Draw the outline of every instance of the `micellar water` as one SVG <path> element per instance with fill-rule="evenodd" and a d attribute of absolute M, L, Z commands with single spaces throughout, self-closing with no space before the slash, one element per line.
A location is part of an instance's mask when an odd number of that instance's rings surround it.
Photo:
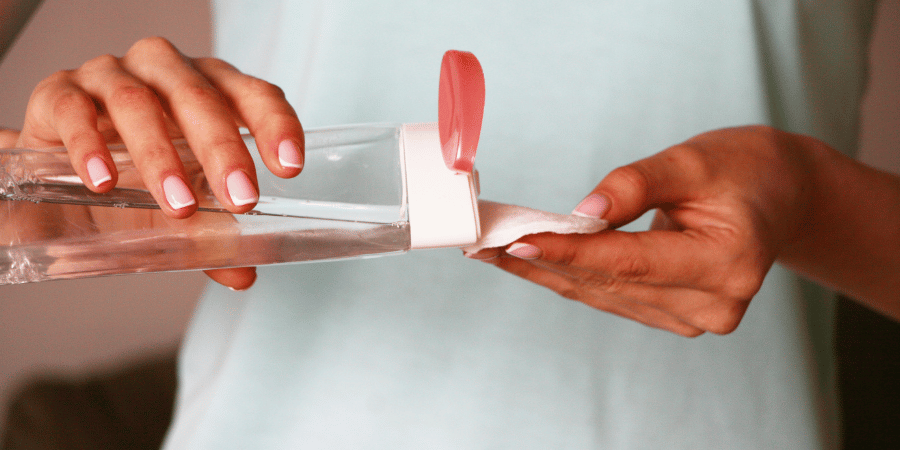
<path fill-rule="evenodd" d="M 260 197 L 254 210 L 237 216 L 224 209 L 211 192 L 198 162 L 184 140 L 174 142 L 198 200 L 198 211 L 188 219 L 175 219 L 165 216 L 142 183 L 127 149 L 120 145 L 109 147 L 119 173 L 118 186 L 108 193 L 96 194 L 86 188 L 74 171 L 64 148 L 40 150 L 24 149 L 0 150 L 0 284 L 130 273 L 239 267 L 396 254 L 415 248 L 466 247 L 479 238 L 477 173 L 472 167 L 483 111 L 484 83 L 480 66 L 472 54 L 450 51 L 442 62 L 439 123 L 391 125 L 358 125 L 307 130 L 305 134 L 306 153 L 303 173 L 292 179 L 281 179 L 264 170 L 258 170 Z M 257 155 L 254 139 L 246 134 L 243 140 L 252 154 Z"/>

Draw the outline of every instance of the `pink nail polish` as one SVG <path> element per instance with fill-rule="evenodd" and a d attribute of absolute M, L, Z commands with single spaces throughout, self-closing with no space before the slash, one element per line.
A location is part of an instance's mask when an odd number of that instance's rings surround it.
<path fill-rule="evenodd" d="M 227 176 L 226 183 L 231 199 L 234 205 L 239 206 L 255 203 L 258 199 L 258 194 L 247 174 L 240 170 L 236 170 Z"/>
<path fill-rule="evenodd" d="M 97 187 L 106 182 L 112 180 L 111 174 L 105 162 L 99 157 L 93 157 L 87 162 L 86 167 L 91 181 L 95 187 Z"/>
<path fill-rule="evenodd" d="M 608 211 L 611 205 L 609 198 L 604 195 L 598 194 L 592 194 L 583 199 L 571 214 L 583 217 L 599 219 L 603 217 Z"/>
<path fill-rule="evenodd" d="M 532 260 L 540 258 L 542 255 L 541 249 L 533 245 L 522 243 L 513 243 L 506 251 L 508 254 L 524 260 Z"/>
<path fill-rule="evenodd" d="M 283 140 L 278 147 L 278 155 L 280 164 L 285 168 L 303 168 L 303 159 L 298 146 L 292 140 Z"/>
<path fill-rule="evenodd" d="M 163 181 L 163 190 L 166 198 L 170 206 L 174 209 L 180 209 L 195 204 L 196 200 L 190 190 L 181 178 L 175 175 L 171 175 Z"/>
<path fill-rule="evenodd" d="M 480 261 L 491 261 L 497 259 L 500 254 L 496 253 L 478 254 L 482 252 L 469 253 L 464 251 L 463 253 L 465 257 L 473 260 Z"/>

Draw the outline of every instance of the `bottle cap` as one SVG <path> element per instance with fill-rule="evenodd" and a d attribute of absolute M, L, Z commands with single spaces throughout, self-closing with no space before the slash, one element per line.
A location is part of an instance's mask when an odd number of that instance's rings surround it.
<path fill-rule="evenodd" d="M 448 170 L 440 154 L 441 144 L 438 123 L 403 124 L 400 133 L 405 175 L 408 218 L 410 226 L 410 248 L 417 249 L 425 248 L 466 247 L 476 242 L 480 234 L 480 223 L 475 175 Z"/>
<path fill-rule="evenodd" d="M 485 84 L 482 68 L 476 57 L 470 52 L 451 50 L 444 54 L 441 67 L 439 94 L 439 132 L 444 161 L 447 167 L 455 172 L 472 173 L 482 124 L 485 94 Z"/>

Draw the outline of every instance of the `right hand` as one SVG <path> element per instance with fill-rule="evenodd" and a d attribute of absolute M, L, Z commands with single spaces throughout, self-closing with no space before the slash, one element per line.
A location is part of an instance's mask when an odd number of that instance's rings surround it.
<path fill-rule="evenodd" d="M 184 136 L 202 166 L 211 190 L 224 207 L 235 214 L 251 210 L 258 199 L 258 186 L 253 160 L 240 136 L 239 127 L 247 127 L 256 139 L 263 162 L 273 174 L 286 178 L 298 175 L 302 169 L 304 157 L 304 134 L 296 114 L 278 87 L 242 73 L 224 61 L 211 58 L 188 58 L 165 39 L 154 37 L 139 41 L 122 57 L 102 56 L 87 62 L 78 69 L 57 72 L 38 84 L 29 101 L 25 121 L 15 146 L 26 148 L 66 146 L 72 165 L 87 187 L 96 192 L 107 192 L 117 184 L 118 175 L 107 147 L 108 142 L 121 140 L 127 147 L 146 187 L 166 214 L 174 218 L 187 218 L 196 211 L 196 196 L 191 189 L 183 166 L 170 140 Z M 248 288 L 256 278 L 252 268 L 207 271 L 213 279 L 235 289 Z"/>

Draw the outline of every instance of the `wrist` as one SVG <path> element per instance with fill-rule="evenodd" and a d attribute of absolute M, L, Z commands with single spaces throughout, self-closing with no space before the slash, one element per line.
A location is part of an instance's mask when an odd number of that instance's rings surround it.
<path fill-rule="evenodd" d="M 852 296 L 887 314 L 900 318 L 900 305 L 894 304 L 900 284 L 895 274 L 900 273 L 900 233 L 896 232 L 900 217 L 900 178 L 877 170 L 860 163 L 811 138 L 805 138 L 808 145 L 804 147 L 809 156 L 808 171 L 812 177 L 808 206 L 798 234 L 781 252 L 779 260 L 797 272 L 830 287 Z"/>

